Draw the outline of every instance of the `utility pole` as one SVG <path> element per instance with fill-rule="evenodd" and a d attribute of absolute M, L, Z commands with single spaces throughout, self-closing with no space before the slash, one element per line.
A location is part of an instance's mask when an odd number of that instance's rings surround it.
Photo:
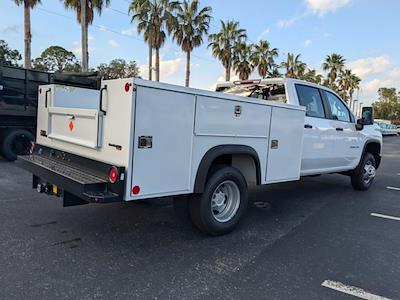
<path fill-rule="evenodd" d="M 84 72 L 88 72 L 88 33 L 87 14 L 87 0 L 80 0 L 81 8 L 81 30 L 82 38 L 81 42 L 82 50 L 82 71 Z"/>

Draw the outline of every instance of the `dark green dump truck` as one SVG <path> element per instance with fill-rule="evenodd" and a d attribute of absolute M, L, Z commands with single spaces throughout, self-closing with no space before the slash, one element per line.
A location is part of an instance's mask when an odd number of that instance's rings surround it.
<path fill-rule="evenodd" d="M 0 155 L 11 161 L 16 159 L 17 155 L 26 154 L 29 150 L 30 142 L 34 140 L 36 129 L 36 121 L 38 90 L 39 85 L 52 83 L 97 89 L 100 89 L 100 77 L 95 73 L 51 73 L 14 67 L 0 65 Z"/>

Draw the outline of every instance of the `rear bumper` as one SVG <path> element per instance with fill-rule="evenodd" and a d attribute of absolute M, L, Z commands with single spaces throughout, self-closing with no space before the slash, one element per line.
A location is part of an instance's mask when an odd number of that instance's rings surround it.
<path fill-rule="evenodd" d="M 61 151 L 37 145 L 33 155 L 19 156 L 17 160 L 17 165 L 33 174 L 33 182 L 32 187 L 36 188 L 38 184 L 45 185 L 53 185 L 57 186 L 58 196 L 62 196 L 64 201 L 64 206 L 70 206 L 91 203 L 106 203 L 123 201 L 123 197 L 125 188 L 125 169 L 119 166 L 118 170 L 119 176 L 117 182 L 113 184 L 108 180 L 108 171 L 112 166 L 107 164 L 85 158 Z"/>

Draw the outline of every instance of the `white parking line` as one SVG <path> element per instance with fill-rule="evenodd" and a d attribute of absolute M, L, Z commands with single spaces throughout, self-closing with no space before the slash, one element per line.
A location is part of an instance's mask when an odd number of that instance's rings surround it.
<path fill-rule="evenodd" d="M 393 220 L 400 221 L 400 217 L 391 216 L 377 213 L 371 213 L 371 216 L 383 218 Z"/>
<path fill-rule="evenodd" d="M 400 191 L 400 188 L 396 187 L 393 187 L 387 186 L 387 189 L 392 190 Z"/>
<path fill-rule="evenodd" d="M 344 293 L 350 295 L 363 299 L 370 300 L 390 300 L 389 298 L 383 297 L 378 295 L 372 294 L 360 288 L 343 284 L 344 283 L 329 280 L 325 280 L 321 285 L 328 288 Z"/>

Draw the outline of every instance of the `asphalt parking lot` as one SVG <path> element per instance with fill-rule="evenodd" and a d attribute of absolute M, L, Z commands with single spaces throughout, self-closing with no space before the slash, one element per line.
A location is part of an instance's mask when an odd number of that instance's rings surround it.
<path fill-rule="evenodd" d="M 226 236 L 214 238 L 203 235 L 194 229 L 181 224 L 176 218 L 169 200 L 140 203 L 97 205 L 62 208 L 61 200 L 38 193 L 31 189 L 31 176 L 11 163 L 0 160 L 0 299 L 20 299 L 173 298 L 196 299 L 201 298 L 262 299 L 353 299 L 350 293 L 366 299 L 400 299 L 400 136 L 384 139 L 384 153 L 381 167 L 373 187 L 367 192 L 356 192 L 350 187 L 349 178 L 339 175 L 330 175 L 303 179 L 299 182 L 262 187 L 251 191 L 251 204 L 246 216 L 236 231 Z"/>

